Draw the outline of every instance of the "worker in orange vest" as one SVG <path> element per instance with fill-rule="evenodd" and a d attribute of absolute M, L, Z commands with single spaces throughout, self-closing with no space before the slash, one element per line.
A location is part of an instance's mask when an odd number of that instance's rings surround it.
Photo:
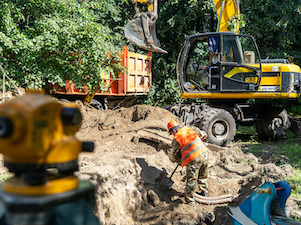
<path fill-rule="evenodd" d="M 204 145 L 203 141 L 206 136 L 205 132 L 200 132 L 200 136 L 195 133 L 192 129 L 186 126 L 181 126 L 175 121 L 173 120 L 168 123 L 167 127 L 170 134 L 174 135 L 174 138 L 172 142 L 172 146 L 174 150 L 174 162 L 181 163 L 182 167 L 186 166 L 186 185 L 184 195 L 187 203 L 193 202 L 194 192 L 198 191 L 205 196 L 208 189 L 207 183 L 208 171 L 208 148 Z"/>

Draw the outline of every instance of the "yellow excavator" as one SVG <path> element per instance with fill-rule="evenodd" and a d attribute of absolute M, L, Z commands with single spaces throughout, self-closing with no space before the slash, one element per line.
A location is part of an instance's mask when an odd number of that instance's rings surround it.
<path fill-rule="evenodd" d="M 234 0 L 214 0 L 217 11 L 218 23 L 216 31 L 187 36 L 178 57 L 176 70 L 178 81 L 181 91 L 181 98 L 189 99 L 193 98 L 206 100 L 207 104 L 172 105 L 168 109 L 180 118 L 185 125 L 194 125 L 207 132 L 207 141 L 214 144 L 225 146 L 233 140 L 236 133 L 237 125 L 254 125 L 260 138 L 265 139 L 280 139 L 284 137 L 288 129 L 294 124 L 292 131 L 299 135 L 299 124 L 289 115 L 282 105 L 274 104 L 276 99 L 296 99 L 300 98 L 301 74 L 300 67 L 293 63 L 293 57 L 282 59 L 261 59 L 259 50 L 255 40 L 252 36 L 239 34 L 239 10 L 238 3 Z M 229 21 L 236 21 L 234 33 L 228 30 Z"/>

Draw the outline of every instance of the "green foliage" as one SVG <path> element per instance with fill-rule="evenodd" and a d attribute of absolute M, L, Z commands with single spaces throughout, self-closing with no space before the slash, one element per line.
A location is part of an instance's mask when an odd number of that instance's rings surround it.
<path fill-rule="evenodd" d="M 270 57 L 271 58 L 283 58 L 290 55 L 293 55 L 297 64 L 301 64 L 301 40 L 300 42 L 301 28 L 300 18 L 301 10 L 301 1 L 285 0 L 273 0 L 269 1 L 263 0 L 256 1 L 256 5 L 253 0 L 246 0 L 241 3 L 240 8 L 245 17 L 246 25 L 243 32 L 254 36 L 259 46 L 261 52 L 262 58 Z"/>
<path fill-rule="evenodd" d="M 52 0 L 5 0 L 1 2 L 2 7 L 0 8 L 2 16 L 0 20 L 0 62 L 4 67 L 8 75 L 17 82 L 19 86 L 30 88 L 40 88 L 48 82 L 64 85 L 65 80 L 73 80 L 79 87 L 85 83 L 92 87 L 97 86 L 101 79 L 98 71 L 102 68 L 112 72 L 116 72 L 122 69 L 117 54 L 117 44 L 121 39 L 120 35 L 116 35 L 108 26 L 98 23 L 98 21 L 103 21 L 105 16 L 109 14 L 115 15 L 114 10 L 110 10 L 114 1 L 100 1 Z M 107 52 L 113 53 L 107 58 Z"/>
<path fill-rule="evenodd" d="M 180 91 L 179 86 L 176 80 L 175 79 L 167 78 L 166 80 L 162 80 L 161 84 L 153 84 L 147 98 L 144 103 L 146 104 L 160 106 L 168 104 L 176 104 L 177 102 L 181 102 L 182 100 L 180 97 Z"/>
<path fill-rule="evenodd" d="M 228 29 L 233 32 L 236 32 L 239 27 L 239 29 L 245 27 L 245 22 L 243 18 L 243 15 L 241 14 L 237 15 L 231 17 L 229 22 L 228 23 Z"/>
<path fill-rule="evenodd" d="M 300 103 L 297 105 L 292 106 L 289 110 L 290 114 L 295 115 L 301 115 L 301 108 Z"/>
<path fill-rule="evenodd" d="M 161 1 L 159 5 L 159 18 L 156 23 L 158 32 L 158 37 L 161 42 L 162 48 L 168 51 L 168 54 L 166 55 L 161 54 L 160 57 L 165 58 L 166 62 L 175 64 L 179 51 L 185 39 L 184 35 L 190 35 L 203 32 L 214 31 L 216 27 L 217 21 L 216 11 L 215 6 L 212 0 L 199 1 L 197 0 L 180 0 L 182 1 L 174 0 L 169 0 L 167 1 Z M 168 73 L 174 75 L 174 70 L 172 71 L 168 71 Z"/>
<path fill-rule="evenodd" d="M 283 156 L 288 157 L 289 161 L 287 163 L 291 165 L 295 169 L 295 173 L 287 180 L 290 184 L 295 184 L 298 188 L 292 192 L 292 196 L 299 199 L 301 198 L 301 164 L 300 160 L 301 148 L 300 144 L 296 141 L 297 137 L 291 132 L 288 132 L 286 139 L 278 140 L 277 142 L 273 141 L 259 141 L 257 134 L 254 128 L 252 127 L 239 126 L 237 134 L 235 138 L 241 142 L 241 146 L 242 150 L 246 153 L 251 153 L 258 157 L 262 156 L 268 152 L 271 156 L 270 161 L 275 163 L 279 165 L 284 163 L 280 160 Z"/>

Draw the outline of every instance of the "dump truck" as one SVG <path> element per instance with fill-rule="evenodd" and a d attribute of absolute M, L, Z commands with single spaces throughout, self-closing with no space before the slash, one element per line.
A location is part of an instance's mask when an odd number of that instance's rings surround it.
<path fill-rule="evenodd" d="M 150 90 L 152 82 L 152 52 L 148 52 L 147 54 L 131 53 L 126 45 L 119 54 L 122 66 L 126 68 L 124 72 L 115 76 L 108 72 L 100 71 L 100 74 L 102 81 L 98 90 L 92 91 L 86 86 L 83 88 L 79 88 L 69 80 L 66 81 L 66 87 L 58 86 L 54 84 L 50 84 L 47 93 L 61 100 L 80 100 L 93 106 L 98 109 L 103 110 L 114 107 L 127 99 L 130 99 L 134 96 L 146 96 Z"/>

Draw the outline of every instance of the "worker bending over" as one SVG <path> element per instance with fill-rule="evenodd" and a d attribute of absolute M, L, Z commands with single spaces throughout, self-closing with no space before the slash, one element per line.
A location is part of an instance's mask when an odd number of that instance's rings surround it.
<path fill-rule="evenodd" d="M 186 185 L 184 194 L 186 202 L 189 203 L 193 201 L 194 194 L 197 190 L 203 195 L 205 195 L 208 189 L 207 183 L 208 171 L 208 148 L 204 145 L 203 141 L 206 137 L 206 133 L 200 132 L 200 137 L 190 128 L 186 126 L 181 126 L 175 121 L 173 120 L 168 123 L 167 127 L 170 134 L 174 135 L 174 138 L 172 142 L 172 146 L 174 150 L 174 162 L 181 163 L 182 167 L 186 166 Z"/>

